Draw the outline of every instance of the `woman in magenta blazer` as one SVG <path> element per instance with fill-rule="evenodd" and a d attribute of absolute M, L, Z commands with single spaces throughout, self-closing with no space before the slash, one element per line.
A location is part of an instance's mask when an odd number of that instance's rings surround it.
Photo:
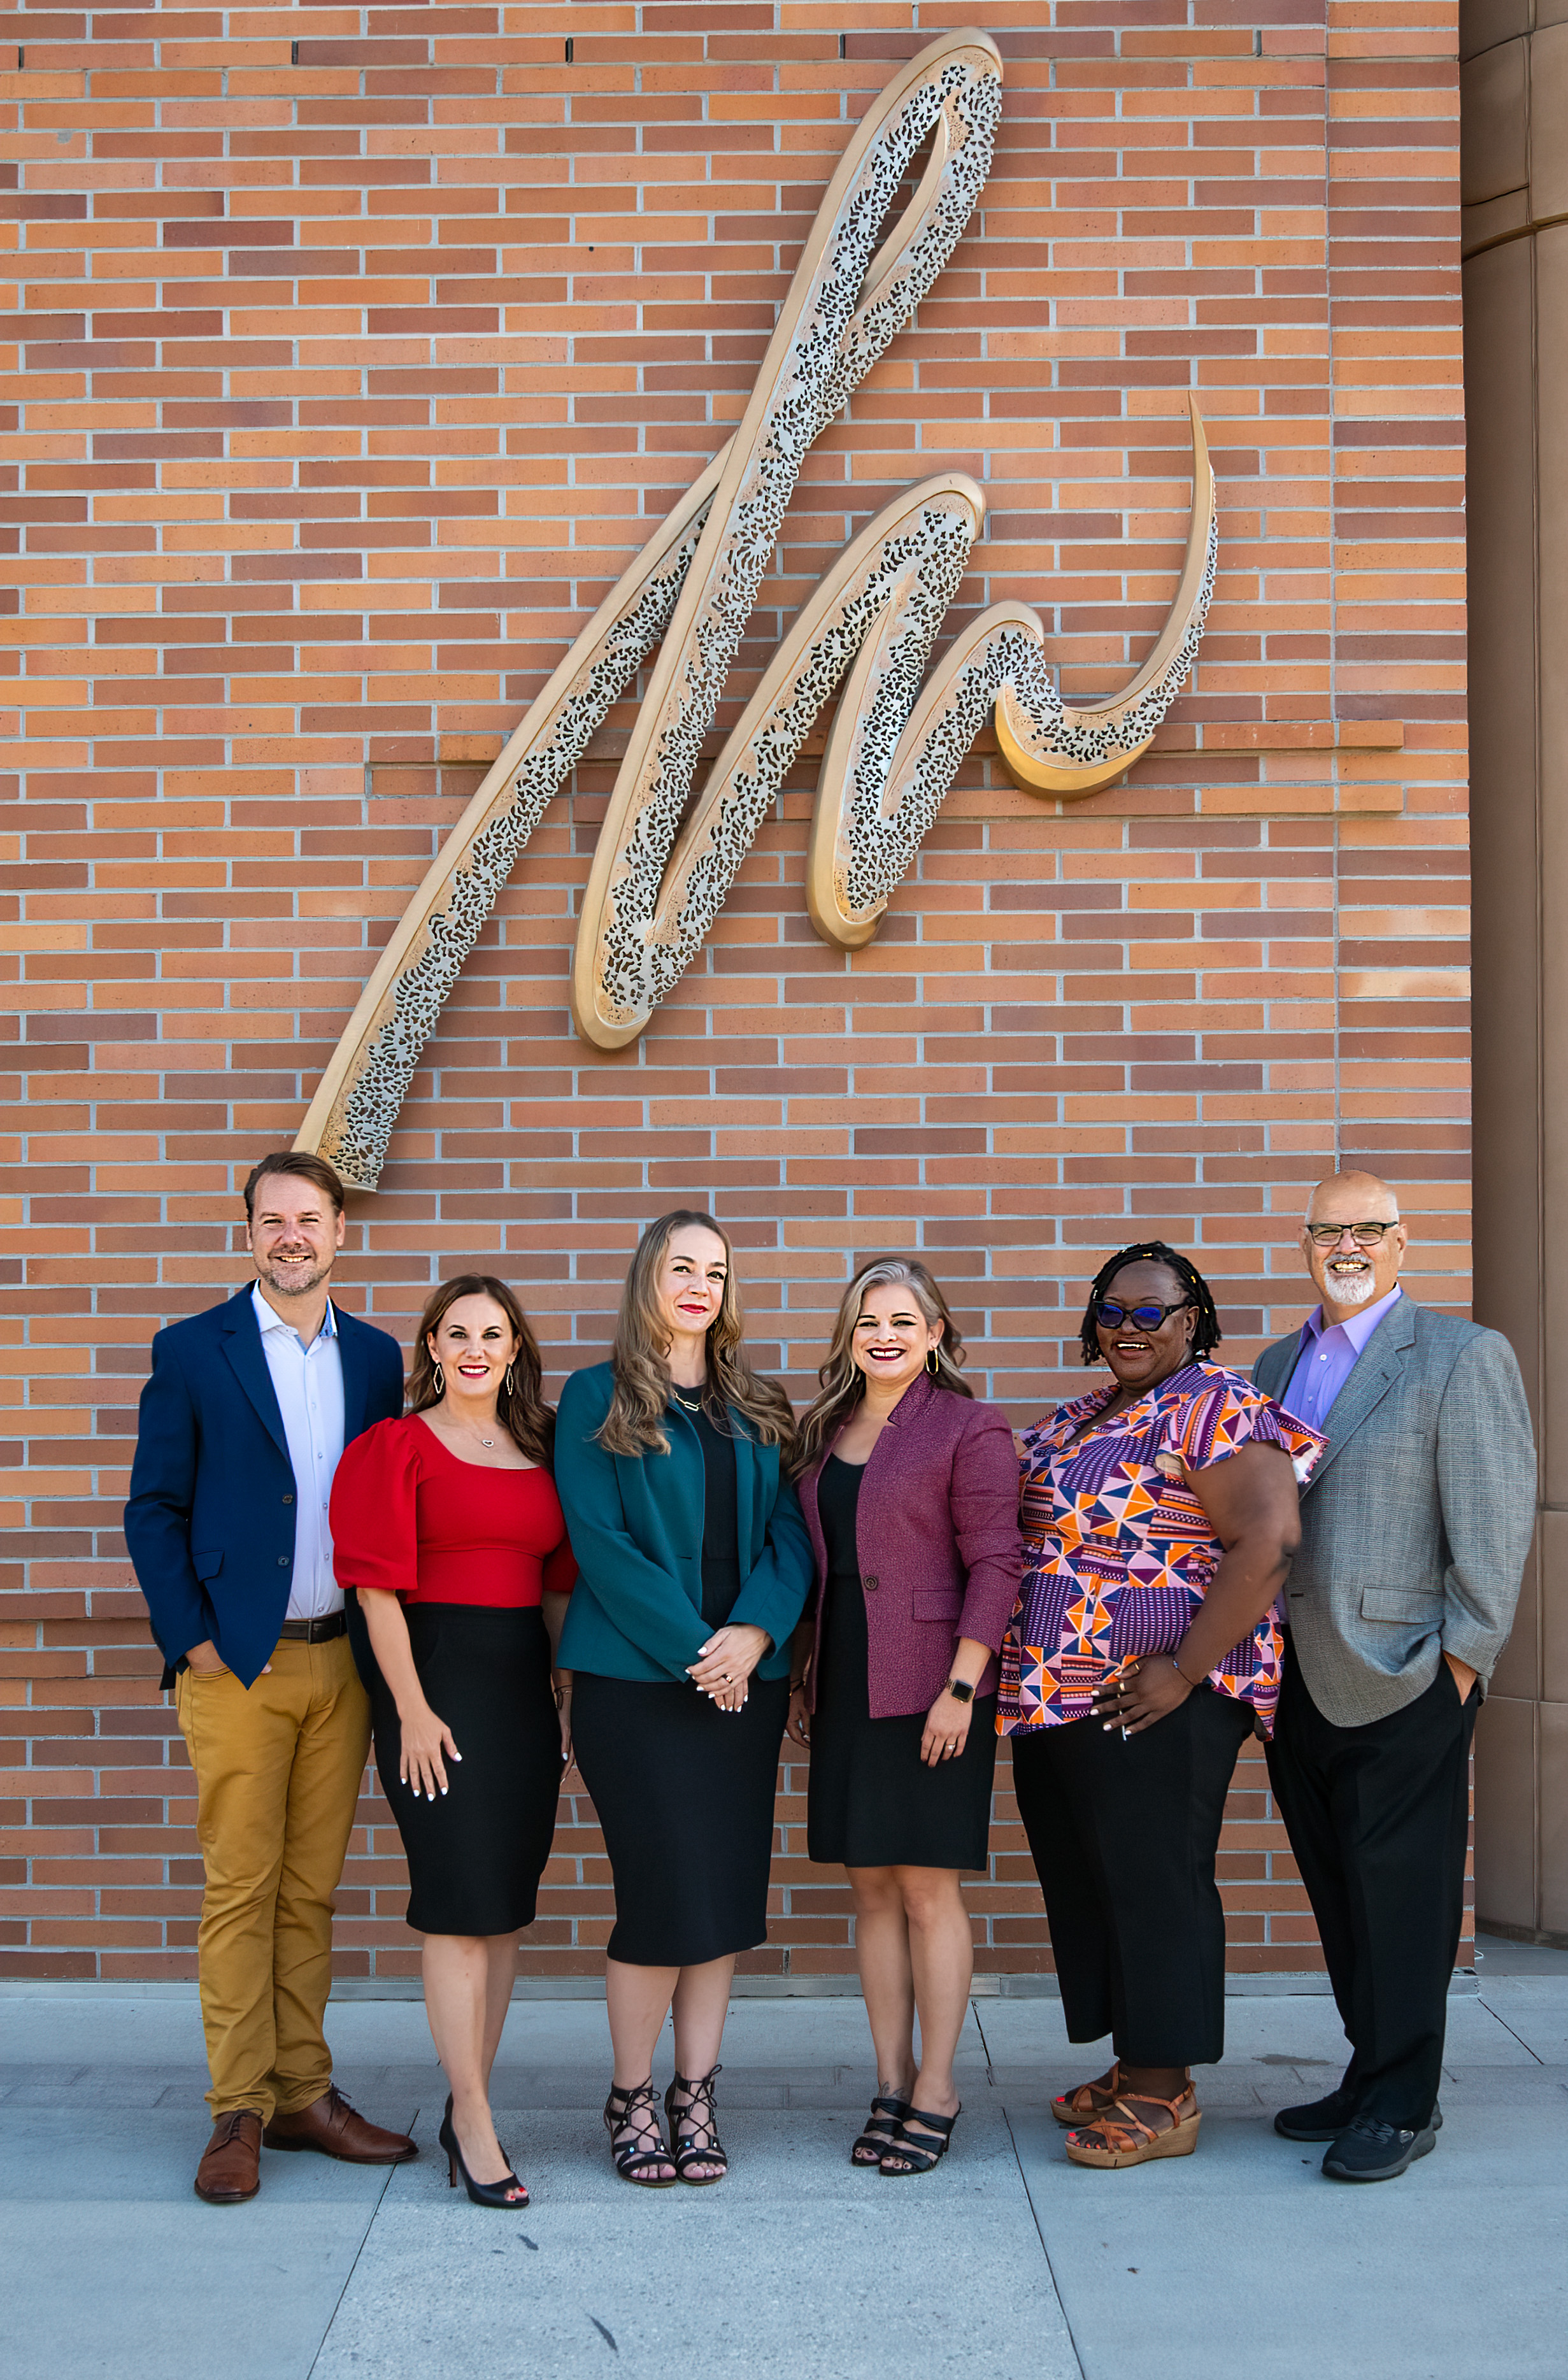
<path fill-rule="evenodd" d="M 855 1902 L 858 1964 L 878 2064 L 878 2095 L 850 2161 L 891 2177 L 930 2171 L 945 2151 L 959 2107 L 951 2068 L 967 2007 L 973 1954 L 959 1872 L 986 1869 L 995 1742 L 996 1657 L 1015 1605 L 1025 1556 L 1018 1524 L 1018 1464 L 1008 1420 L 976 1400 L 961 1376 L 962 1342 L 940 1288 L 918 1262 L 885 1258 L 863 1267 L 845 1295 L 815 1403 L 803 1421 L 796 1462 L 799 1496 L 816 1554 L 818 1588 L 795 1640 L 790 1731 L 810 1749 L 808 1855 L 846 1865 Z M 918 2011 L 921 2057 L 917 2070 L 913 2035 Z"/>

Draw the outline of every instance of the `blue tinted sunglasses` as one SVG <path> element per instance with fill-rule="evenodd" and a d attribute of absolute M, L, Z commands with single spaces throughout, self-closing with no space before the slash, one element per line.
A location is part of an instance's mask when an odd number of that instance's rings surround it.
<path fill-rule="evenodd" d="M 1185 1298 L 1168 1305 L 1152 1303 L 1144 1303 L 1129 1307 L 1112 1299 L 1103 1298 L 1096 1302 L 1094 1312 L 1097 1323 L 1108 1329 L 1114 1329 L 1130 1320 L 1139 1330 L 1150 1332 L 1161 1328 L 1169 1317 L 1189 1305 L 1192 1300 Z"/>

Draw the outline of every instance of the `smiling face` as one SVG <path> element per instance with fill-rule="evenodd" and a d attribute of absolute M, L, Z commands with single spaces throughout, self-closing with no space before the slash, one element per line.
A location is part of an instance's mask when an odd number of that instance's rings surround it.
<path fill-rule="evenodd" d="M 1141 1395 L 1191 1361 L 1190 1350 L 1197 1318 L 1195 1307 L 1183 1304 L 1156 1328 L 1141 1328 L 1127 1318 L 1115 1326 L 1096 1322 L 1098 1344 L 1119 1386 Z M 1175 1275 L 1167 1266 L 1154 1260 L 1138 1260 L 1121 1269 L 1102 1294 L 1127 1309 L 1142 1305 L 1175 1306 L 1188 1294 Z"/>
<path fill-rule="evenodd" d="M 1404 1225 L 1398 1222 L 1398 1203 L 1390 1184 L 1367 1173 L 1351 1171 L 1320 1183 L 1312 1193 L 1301 1241 L 1308 1269 L 1320 1295 L 1325 1319 L 1331 1324 L 1345 1320 L 1390 1293 L 1395 1286 L 1408 1240 Z M 1357 1245 L 1351 1226 L 1376 1221 L 1392 1225 L 1374 1245 Z M 1312 1227 L 1343 1226 L 1333 1245 L 1319 1246 L 1312 1238 Z"/>
<path fill-rule="evenodd" d="M 851 1342 L 852 1362 L 868 1378 L 901 1393 L 925 1368 L 930 1351 L 940 1345 L 943 1333 L 942 1323 L 929 1323 L 911 1288 L 906 1283 L 879 1283 L 869 1287 L 863 1295 Z"/>
<path fill-rule="evenodd" d="M 307 1295 L 326 1281 L 346 1237 L 346 1218 L 323 1191 L 305 1178 L 289 1174 L 264 1175 L 255 1185 L 246 1241 L 262 1284 L 283 1298 Z"/>
<path fill-rule="evenodd" d="M 432 1360 L 442 1366 L 448 1397 L 472 1397 L 492 1404 L 503 1384 L 506 1368 L 517 1354 L 520 1343 L 503 1309 L 491 1297 L 476 1294 L 456 1300 L 426 1340 Z"/>
<path fill-rule="evenodd" d="M 668 1241 L 654 1288 L 659 1315 L 673 1339 L 680 1333 L 703 1337 L 719 1317 L 728 1275 L 728 1258 L 723 1241 L 702 1226 L 686 1225 L 675 1231 Z"/>

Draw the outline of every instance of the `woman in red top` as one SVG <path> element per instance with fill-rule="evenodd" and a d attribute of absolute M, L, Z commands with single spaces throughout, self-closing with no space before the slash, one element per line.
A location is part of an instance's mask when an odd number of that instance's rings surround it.
<path fill-rule="evenodd" d="M 510 1999 L 518 1931 L 534 1920 L 538 1883 L 551 1852 L 563 1765 L 569 1753 L 569 1703 L 553 1677 L 553 1656 L 576 1569 L 550 1467 L 553 1417 L 542 1400 L 541 1356 L 519 1305 L 504 1282 L 465 1275 L 438 1289 L 423 1314 L 405 1416 L 376 1425 L 348 1446 L 334 1478 L 330 1509 L 336 1575 L 347 1593 L 351 1632 L 371 1700 L 377 1769 L 408 1856 L 408 1925 L 425 1936 L 422 1964 L 428 2022 L 451 2089 L 440 2134 L 454 2184 L 459 2170 L 475 2203 L 518 2207 L 529 2201 L 495 2136 L 488 2084 Z"/>

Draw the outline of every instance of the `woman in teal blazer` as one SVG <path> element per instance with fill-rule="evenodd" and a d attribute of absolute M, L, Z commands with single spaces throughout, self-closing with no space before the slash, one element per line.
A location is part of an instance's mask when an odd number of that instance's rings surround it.
<path fill-rule="evenodd" d="M 745 1353 L 728 1239 L 709 1216 L 678 1209 L 648 1229 L 627 1274 L 612 1362 L 572 1376 L 562 1391 L 555 1441 L 555 1477 L 579 1572 L 558 1656 L 571 1693 L 573 1749 L 603 1830 L 615 1886 L 616 1922 L 608 1945 L 605 1985 L 615 2068 L 604 2113 L 618 2173 L 645 2188 L 717 2182 L 728 2168 L 714 2120 L 713 2083 L 736 1953 L 764 1941 L 777 1766 L 788 1705 L 789 1642 L 814 1579 L 814 1560 L 799 1505 L 781 1466 L 794 1430 L 784 1391 L 754 1375 Z M 650 2069 L 665 2014 L 673 2012 L 676 2073 L 664 2100 L 671 2139 L 666 2148 Z"/>

